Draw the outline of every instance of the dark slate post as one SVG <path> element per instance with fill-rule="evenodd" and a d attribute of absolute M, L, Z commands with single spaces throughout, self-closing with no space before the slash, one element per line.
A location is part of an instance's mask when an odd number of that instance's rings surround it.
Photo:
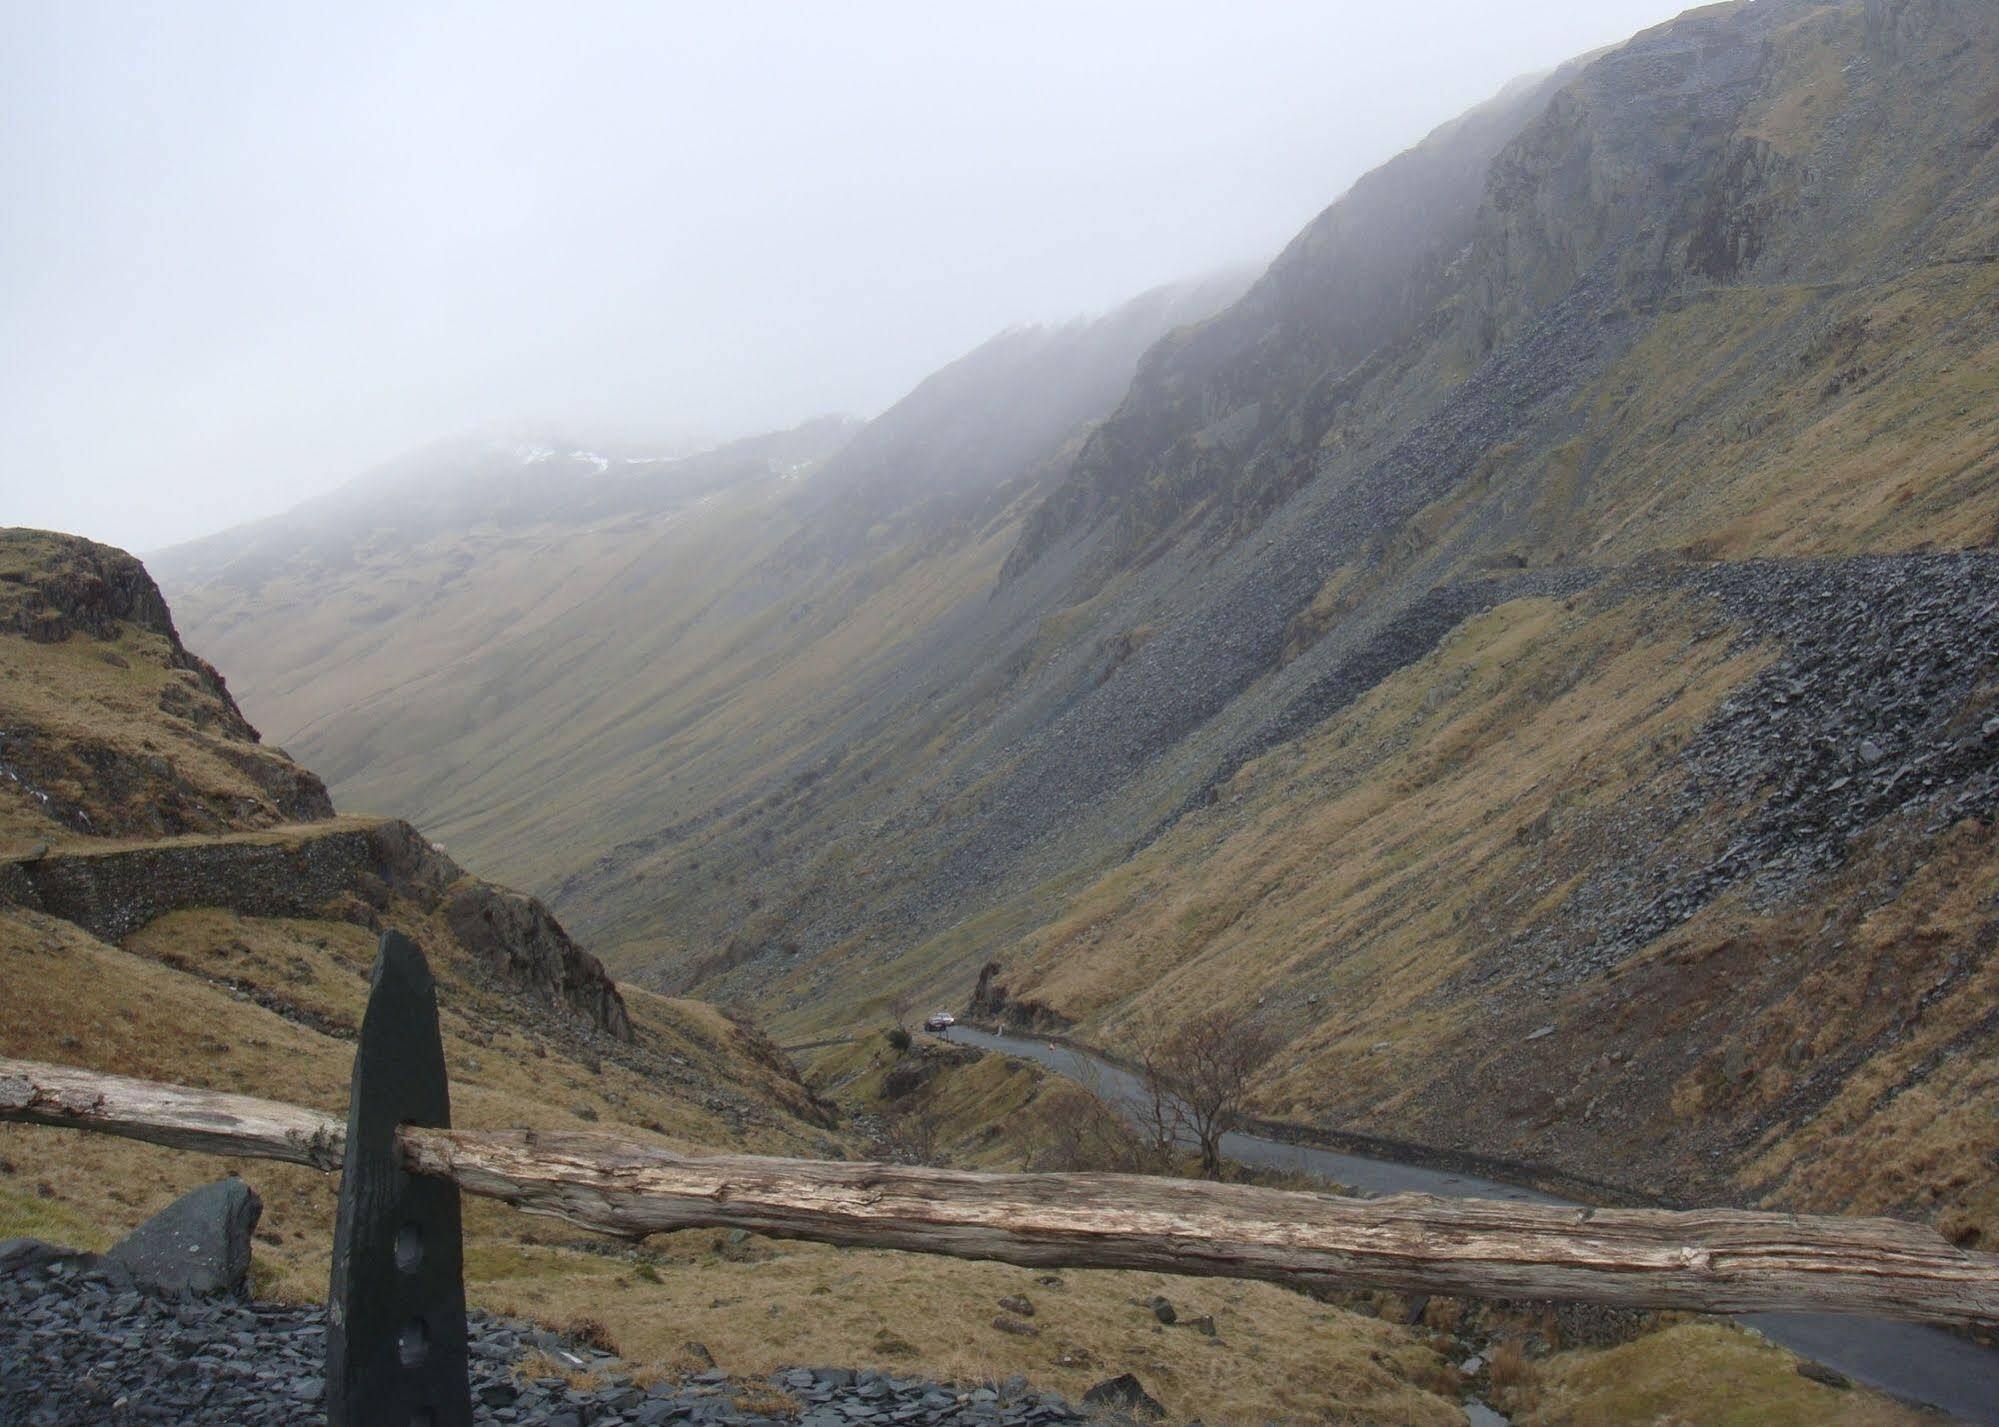
<path fill-rule="evenodd" d="M 450 1125 L 448 1086 L 433 981 L 419 947 L 393 930 L 381 939 L 355 1058 L 331 1277 L 326 1373 L 329 1427 L 471 1427 L 459 1192 L 449 1181 L 409 1175 L 400 1165 L 395 1134 L 399 1124 L 446 1128 Z"/>

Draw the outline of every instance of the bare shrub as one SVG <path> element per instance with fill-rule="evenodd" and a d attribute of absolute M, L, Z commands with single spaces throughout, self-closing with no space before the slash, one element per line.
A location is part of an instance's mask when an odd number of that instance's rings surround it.
<path fill-rule="evenodd" d="M 892 1115 L 886 1123 L 886 1152 L 893 1162 L 908 1164 L 934 1166 L 939 1163 L 941 1126 L 936 1116 L 912 1106 Z"/>
<path fill-rule="evenodd" d="M 1222 1007 L 1204 1012 L 1183 1023 L 1163 1040 L 1145 1048 L 1141 1057 L 1142 1077 L 1154 1122 L 1147 1130 L 1163 1136 L 1167 1125 L 1166 1101 L 1175 1102 L 1174 1136 L 1183 1127 L 1198 1147 L 1203 1177 L 1220 1180 L 1223 1169 L 1220 1140 L 1244 1121 L 1250 1086 L 1257 1072 L 1273 1057 L 1281 1042 L 1274 1028 L 1253 1013 Z"/>
<path fill-rule="evenodd" d="M 1148 1173 L 1144 1147 L 1112 1103 L 1091 1089 L 1080 1085 L 1064 1087 L 1053 1092 L 1050 1108 L 1051 1142 L 1029 1167 L 1039 1171 L 1065 1172 Z"/>

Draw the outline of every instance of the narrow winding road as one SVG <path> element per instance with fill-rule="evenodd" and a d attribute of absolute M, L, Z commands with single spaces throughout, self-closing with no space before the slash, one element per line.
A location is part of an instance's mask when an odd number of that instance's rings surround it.
<path fill-rule="evenodd" d="M 1916 1324 L 1817 1314 L 1753 1314 L 1738 1320 L 1788 1349 L 1904 1401 L 1937 1408 L 1977 1427 L 1999 1427 L 1999 1350 L 1985 1348 L 1940 1329 Z M 1558 1203 L 1572 1202 L 1532 1189 L 1489 1179 L 1236 1133 L 1224 1138 L 1223 1153 L 1238 1162 L 1255 1166 L 1306 1171 L 1372 1194 L 1421 1193 L 1439 1196 Z M 944 1033 L 948 1040 L 1029 1060 L 1083 1083 L 1131 1115 L 1140 1101 L 1140 1085 L 1132 1074 L 1084 1051 L 1039 1040 L 983 1031 L 960 1025 Z"/>

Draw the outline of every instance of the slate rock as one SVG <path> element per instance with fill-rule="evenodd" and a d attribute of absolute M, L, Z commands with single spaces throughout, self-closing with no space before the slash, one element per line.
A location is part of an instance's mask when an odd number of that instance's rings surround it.
<path fill-rule="evenodd" d="M 48 1243 L 35 1238 L 18 1237 L 0 1240 L 0 1275 L 26 1274 L 57 1264 L 87 1265 L 95 1259 L 94 1255 Z"/>
<path fill-rule="evenodd" d="M 164 1294 L 190 1293 L 205 1295 L 232 1289 L 246 1277 L 251 1261 L 251 1237 L 262 1211 L 262 1201 L 244 1180 L 229 1178 L 198 1188 L 174 1202 L 114 1246 L 104 1258 L 128 1271 L 140 1286 Z"/>
<path fill-rule="evenodd" d="M 1815 1362 L 1805 1361 L 1798 1364 L 1796 1370 L 1798 1375 L 1809 1380 L 1837 1390 L 1845 1390 L 1851 1388 L 1851 1382 L 1846 1376 L 1833 1369 Z"/>
<path fill-rule="evenodd" d="M 81 1268 L 38 1249 L 7 1245 L 14 1258 L 48 1260 L 48 1269 L 0 1275 L 0 1425 L 27 1427 L 107 1427 L 115 1423 L 211 1423 L 233 1427 L 308 1427 L 323 1416 L 326 1318 L 321 1306 L 248 1303 L 228 1295 L 175 1299 L 116 1289 L 102 1268 Z M 469 1373 L 476 1427 L 657 1427 L 688 1422 L 710 1427 L 800 1427 L 787 1416 L 765 1416 L 738 1403 L 726 1374 L 712 1369 L 680 1383 L 654 1382 L 642 1394 L 620 1368 L 604 1374 L 603 1387 L 580 1391 L 560 1376 L 526 1380 L 516 1376 L 530 1353 L 562 1340 L 536 1326 L 470 1311 Z M 829 1367 L 791 1370 L 810 1379 L 805 1420 L 821 1427 L 1068 1427 L 1083 1418 L 1058 1395 L 1032 1392 L 1025 1377 L 968 1389 L 870 1371 Z"/>
<path fill-rule="evenodd" d="M 1081 1400 L 1085 1408 L 1103 1411 L 1122 1411 L 1156 1421 L 1166 1417 L 1166 1408 L 1148 1394 L 1134 1374 L 1126 1373 L 1100 1383 L 1085 1392 Z"/>

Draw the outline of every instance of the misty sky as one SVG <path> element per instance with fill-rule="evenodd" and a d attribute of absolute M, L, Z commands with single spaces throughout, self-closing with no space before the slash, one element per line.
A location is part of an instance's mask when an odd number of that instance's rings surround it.
<path fill-rule="evenodd" d="M 607 442 L 729 437 L 834 410 L 873 414 L 938 365 L 1009 324 L 1092 312 L 1161 282 L 1268 256 L 1357 176 L 1508 81 L 1671 16 L 1675 0 L 1207 0 L 757 4 L 439 3 L 0 0 L 0 523 L 55 526 L 145 551 L 278 510 L 417 444 L 470 431 L 544 432 Z"/>

